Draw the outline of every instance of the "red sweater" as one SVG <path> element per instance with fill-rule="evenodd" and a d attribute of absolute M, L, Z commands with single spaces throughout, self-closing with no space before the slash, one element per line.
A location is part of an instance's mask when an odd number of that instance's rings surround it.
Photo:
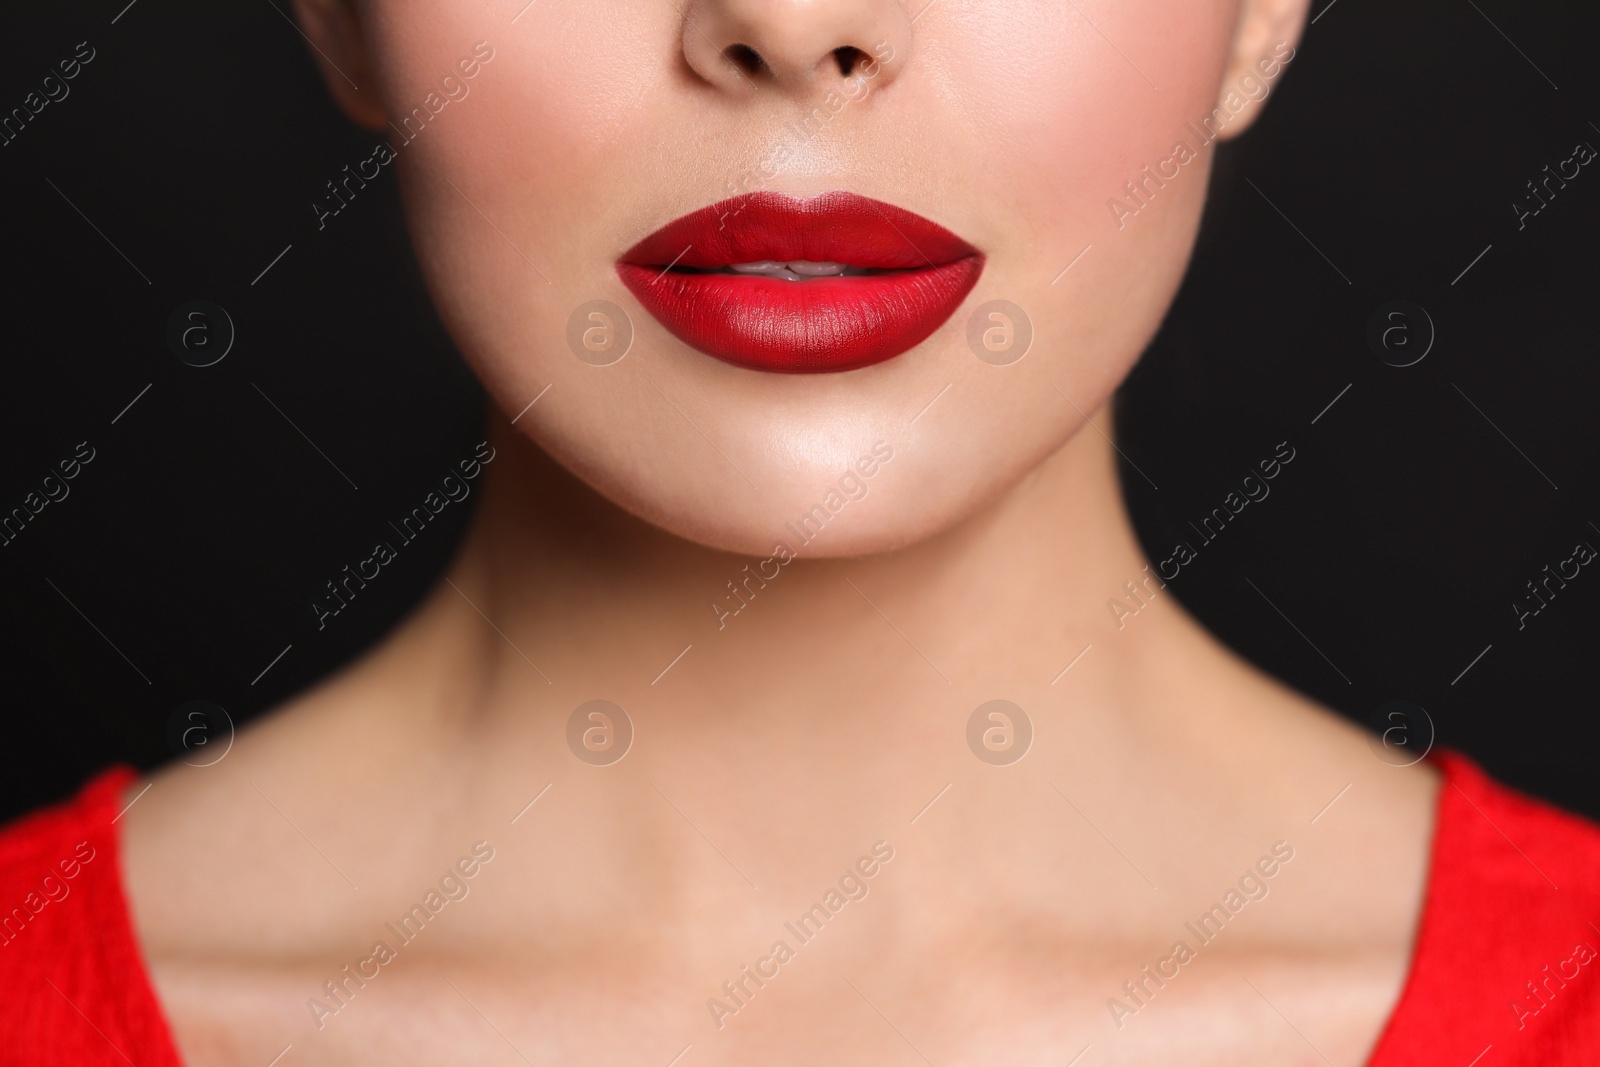
<path fill-rule="evenodd" d="M 1423 916 L 1406 984 L 1368 1067 L 1549 1067 L 1600 1062 L 1600 827 L 1501 786 L 1461 755 L 1441 751 L 1432 757 L 1444 775 Z M 181 1063 L 137 945 L 122 887 L 117 829 L 121 794 L 134 772 L 119 767 L 97 777 L 72 802 L 33 814 L 0 832 L 0 1064 L 4 1067 L 179 1067 Z"/>

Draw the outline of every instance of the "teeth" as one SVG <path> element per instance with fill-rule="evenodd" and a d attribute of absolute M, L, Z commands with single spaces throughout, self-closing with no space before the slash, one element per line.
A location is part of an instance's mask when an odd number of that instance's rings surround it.
<path fill-rule="evenodd" d="M 780 262 L 771 260 L 729 265 L 734 273 L 754 275 L 791 280 L 802 280 L 808 278 L 838 276 L 844 274 L 850 269 L 844 264 L 829 262 L 799 261 Z"/>
<path fill-rule="evenodd" d="M 830 262 L 792 261 L 786 265 L 790 270 L 803 276 L 814 277 L 832 276 L 841 274 L 846 270 L 845 265 Z"/>

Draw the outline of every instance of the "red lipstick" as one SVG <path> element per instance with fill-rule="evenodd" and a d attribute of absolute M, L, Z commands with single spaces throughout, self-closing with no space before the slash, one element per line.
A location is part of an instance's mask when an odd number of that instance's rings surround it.
<path fill-rule="evenodd" d="M 774 372 L 814 373 L 850 370 L 888 360 L 925 340 L 954 313 L 980 276 L 985 259 L 979 251 L 937 223 L 890 204 L 840 191 L 805 199 L 764 192 L 733 197 L 681 217 L 640 241 L 616 265 L 621 279 L 644 307 L 676 337 L 698 350 L 738 366 Z"/>

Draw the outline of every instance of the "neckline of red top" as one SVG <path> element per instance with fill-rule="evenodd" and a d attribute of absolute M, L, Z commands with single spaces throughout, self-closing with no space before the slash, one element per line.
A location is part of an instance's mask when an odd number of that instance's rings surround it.
<path fill-rule="evenodd" d="M 1500 785 L 1459 752 L 1438 749 L 1429 758 L 1442 773 L 1423 907 L 1406 979 L 1366 1067 L 1436 1064 L 1473 1067 L 1596 1062 L 1600 1059 L 1600 974 L 1595 962 L 1600 933 L 1600 827 Z M 183 1067 L 137 940 L 124 887 L 118 829 L 125 789 L 138 775 L 120 765 L 98 774 L 71 801 L 33 813 L 0 832 L 0 1044 L 31 1065 Z"/>

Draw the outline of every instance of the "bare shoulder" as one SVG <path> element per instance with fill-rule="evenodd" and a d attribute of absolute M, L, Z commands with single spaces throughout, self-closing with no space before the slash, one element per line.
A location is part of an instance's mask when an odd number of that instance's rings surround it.
<path fill-rule="evenodd" d="M 457 808 L 448 789 L 420 785 L 412 769 L 419 732 L 405 704 L 358 670 L 339 675 L 241 729 L 226 757 L 205 767 L 175 761 L 128 789 L 131 805 L 121 826 L 127 892 L 142 942 L 154 962 L 170 955 L 213 958 L 257 955 L 262 945 L 319 944 L 364 906 L 360 889 L 381 896 L 389 879 L 403 876 L 414 854 L 426 848 Z M 374 703 L 388 714 L 393 730 L 375 729 Z M 400 838 L 381 830 L 398 822 L 409 829 Z"/>

